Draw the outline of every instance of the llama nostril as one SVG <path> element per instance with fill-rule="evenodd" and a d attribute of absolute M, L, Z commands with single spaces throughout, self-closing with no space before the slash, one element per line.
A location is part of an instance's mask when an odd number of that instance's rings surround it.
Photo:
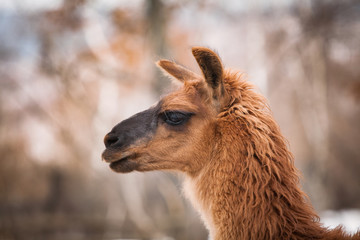
<path fill-rule="evenodd" d="M 107 134 L 104 139 L 104 143 L 106 147 L 107 148 L 114 144 L 118 141 L 119 138 L 117 136 L 113 135 Z"/>

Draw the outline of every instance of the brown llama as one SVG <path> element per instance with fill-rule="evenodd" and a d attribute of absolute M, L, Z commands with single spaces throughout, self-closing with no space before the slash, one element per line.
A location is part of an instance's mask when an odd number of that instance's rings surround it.
<path fill-rule="evenodd" d="M 201 76 L 170 61 L 162 60 L 157 63 L 169 76 L 182 82 L 182 87 L 162 98 L 158 104 L 119 123 L 104 138 L 106 148 L 101 158 L 109 163 L 112 170 L 121 173 L 134 171 L 175 170 L 185 173 L 184 192 L 201 215 L 210 233 L 210 238 L 217 240 L 250 239 L 360 239 L 360 231 L 352 236 L 348 235 L 339 227 L 332 230 L 322 227 L 317 216 L 303 191 L 299 188 L 299 177 L 286 142 L 272 116 L 265 99 L 254 91 L 250 83 L 241 79 L 241 74 L 224 69 L 221 61 L 217 54 L 207 48 L 193 47 L 192 52 L 202 72 Z"/>

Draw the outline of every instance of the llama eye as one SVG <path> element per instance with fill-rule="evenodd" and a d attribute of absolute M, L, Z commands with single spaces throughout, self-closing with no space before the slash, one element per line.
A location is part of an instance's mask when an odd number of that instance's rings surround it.
<path fill-rule="evenodd" d="M 192 113 L 188 113 L 176 111 L 166 111 L 162 113 L 161 116 L 164 122 L 165 122 L 168 124 L 173 126 L 182 124 L 186 122 L 193 114 Z"/>

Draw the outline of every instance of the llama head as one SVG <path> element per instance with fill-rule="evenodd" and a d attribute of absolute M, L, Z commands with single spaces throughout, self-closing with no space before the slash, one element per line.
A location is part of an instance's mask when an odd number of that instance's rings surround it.
<path fill-rule="evenodd" d="M 221 110 L 230 100 L 224 86 L 224 70 L 220 59 L 216 53 L 207 48 L 193 47 L 192 52 L 202 72 L 201 76 L 168 60 L 161 60 L 157 64 L 167 75 L 183 83 L 180 88 L 162 98 L 156 105 L 125 120 L 116 125 L 105 137 L 104 141 L 106 148 L 102 155 L 103 160 L 110 163 L 110 168 L 117 172 L 122 172 L 160 170 L 177 170 L 191 174 L 195 173 L 202 168 L 211 151 L 214 142 L 217 116 Z"/>

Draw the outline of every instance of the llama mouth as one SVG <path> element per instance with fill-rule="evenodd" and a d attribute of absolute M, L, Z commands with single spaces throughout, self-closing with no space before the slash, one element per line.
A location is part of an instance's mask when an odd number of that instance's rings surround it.
<path fill-rule="evenodd" d="M 127 157 L 124 157 L 118 160 L 114 161 L 109 164 L 110 168 L 116 168 L 116 165 L 117 167 L 120 163 L 121 164 L 129 159 L 129 156 L 125 156 Z"/>
<path fill-rule="evenodd" d="M 112 163 L 119 162 L 125 160 L 130 157 L 131 157 L 132 154 L 131 153 L 121 152 L 116 152 L 112 150 L 106 149 L 102 154 L 102 160 L 106 162 L 111 164 Z"/>
<path fill-rule="evenodd" d="M 134 157 L 134 155 L 129 155 L 118 160 L 111 162 L 109 166 L 113 171 L 121 173 L 126 173 L 135 170 L 138 165 L 136 162 L 132 161 L 132 160 Z"/>

